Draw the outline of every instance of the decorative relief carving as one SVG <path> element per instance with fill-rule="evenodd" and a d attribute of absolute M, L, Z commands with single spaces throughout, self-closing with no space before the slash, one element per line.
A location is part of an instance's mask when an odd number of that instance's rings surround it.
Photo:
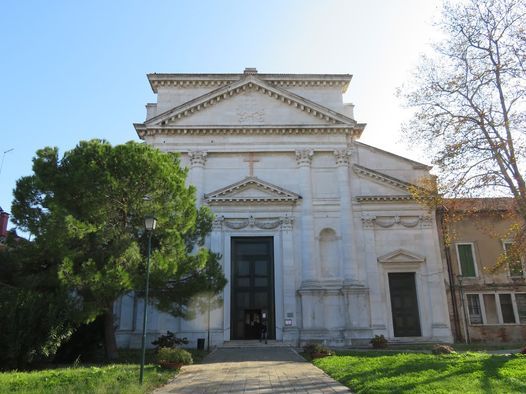
<path fill-rule="evenodd" d="M 419 225 L 423 228 L 427 228 L 432 227 L 432 216 L 385 216 L 363 215 L 362 218 L 362 223 L 364 228 L 372 228 L 376 225 L 383 228 L 389 228 L 398 225 L 402 226 L 406 228 L 413 228 Z"/>
<path fill-rule="evenodd" d="M 295 155 L 296 153 L 296 158 L 298 166 L 310 166 L 314 153 L 312 149 L 304 149 L 302 150 L 296 150 Z"/>
<path fill-rule="evenodd" d="M 292 230 L 293 219 L 289 217 L 275 218 L 254 218 L 252 215 L 248 218 L 238 218 L 226 219 L 223 217 L 221 217 L 221 224 L 228 228 L 235 230 L 239 230 L 248 227 L 253 228 L 257 228 L 267 230 L 275 229 L 281 226 L 282 230 Z M 220 218 L 216 218 L 217 221 Z"/>
<path fill-rule="evenodd" d="M 192 167 L 204 167 L 206 162 L 207 154 L 207 152 L 201 151 L 189 151 L 188 154 L 190 161 L 191 168 Z"/>
<path fill-rule="evenodd" d="M 340 167 L 341 166 L 348 166 L 349 164 L 350 159 L 351 155 L 351 151 L 348 149 L 341 149 L 339 150 L 335 150 L 334 153 L 336 160 L 336 166 Z"/>
<path fill-rule="evenodd" d="M 243 124 L 255 124 L 264 123 L 265 119 L 265 110 L 258 105 L 254 96 L 249 92 L 245 92 L 240 95 L 243 98 L 243 102 L 237 107 L 236 112 L 238 119 L 238 123 Z"/>

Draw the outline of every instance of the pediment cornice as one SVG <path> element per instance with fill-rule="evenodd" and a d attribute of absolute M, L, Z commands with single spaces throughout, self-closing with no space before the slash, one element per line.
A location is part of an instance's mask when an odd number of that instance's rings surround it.
<path fill-rule="evenodd" d="M 264 181 L 252 176 L 230 185 L 207 194 L 203 197 L 209 205 L 226 204 L 244 204 L 248 203 L 285 204 L 293 204 L 302 197 L 297 194 L 280 187 Z"/>
<path fill-rule="evenodd" d="M 404 249 L 399 249 L 384 255 L 377 258 L 378 263 L 396 264 L 397 263 L 424 263 L 426 259 L 424 257 Z"/>
<path fill-rule="evenodd" d="M 192 115 L 197 112 L 204 111 L 208 108 L 222 101 L 246 91 L 253 90 L 271 97 L 308 114 L 315 118 L 322 120 L 332 125 L 340 124 L 353 127 L 357 127 L 358 123 L 353 119 L 307 99 L 283 89 L 271 85 L 251 74 L 247 74 L 243 78 L 228 85 L 221 87 L 191 100 L 183 104 L 151 118 L 144 122 L 144 126 L 149 127 L 159 127 L 170 126 L 170 123 Z"/>
<path fill-rule="evenodd" d="M 154 93 L 158 93 L 159 88 L 167 87 L 178 88 L 209 87 L 216 88 L 230 84 L 244 77 L 248 73 L 240 74 L 185 74 L 163 73 L 153 73 L 148 75 L 148 79 Z M 350 74 L 266 74 L 256 73 L 259 78 L 272 86 L 291 87 L 339 87 L 343 93 L 345 93 L 352 78 Z"/>
<path fill-rule="evenodd" d="M 353 164 L 353 169 L 356 174 L 360 176 L 369 178 L 377 182 L 394 187 L 406 192 L 410 193 L 410 187 L 418 187 L 410 183 L 391 176 L 369 168 L 357 164 Z"/>

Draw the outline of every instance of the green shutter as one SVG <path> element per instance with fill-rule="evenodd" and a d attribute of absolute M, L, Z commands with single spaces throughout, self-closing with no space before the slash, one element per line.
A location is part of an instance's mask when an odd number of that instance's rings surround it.
<path fill-rule="evenodd" d="M 472 246 L 471 244 L 464 244 L 462 245 L 457 245 L 459 258 L 460 258 L 460 263 L 461 267 L 462 275 L 466 277 L 476 277 L 474 262 Z"/>

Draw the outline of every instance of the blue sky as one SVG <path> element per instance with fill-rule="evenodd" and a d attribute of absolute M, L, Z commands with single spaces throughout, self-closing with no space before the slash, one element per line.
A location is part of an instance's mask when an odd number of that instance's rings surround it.
<path fill-rule="evenodd" d="M 70 149 L 83 139 L 104 138 L 115 144 L 138 139 L 131 123 L 144 121 L 145 115 L 144 105 L 155 100 L 144 74 L 151 72 L 242 72 L 245 67 L 255 67 L 263 73 L 349 73 L 354 76 L 344 101 L 355 103 L 355 119 L 368 124 L 361 141 L 428 163 L 424 152 L 409 151 L 399 138 L 400 124 L 409 113 L 401 109 L 394 92 L 396 87 L 413 78 L 411 74 L 420 53 L 429 50 L 429 45 L 437 36 L 430 22 L 439 15 L 439 0 L 323 0 L 270 0 L 132 1 L 56 1 L 4 0 L 0 5 L 0 115 L 0 157 L 7 150 L 0 177 L 0 207 L 9 212 L 16 179 L 31 173 L 31 160 L 36 150 L 46 146 L 58 146 L 61 152 Z"/>

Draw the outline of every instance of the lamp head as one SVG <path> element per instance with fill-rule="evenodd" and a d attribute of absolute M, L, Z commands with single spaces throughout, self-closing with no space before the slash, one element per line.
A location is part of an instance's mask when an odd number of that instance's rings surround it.
<path fill-rule="evenodd" d="M 146 230 L 149 231 L 153 231 L 156 227 L 157 220 L 156 219 L 154 216 L 148 216 L 146 217 L 145 218 L 145 222 L 144 220 Z"/>

